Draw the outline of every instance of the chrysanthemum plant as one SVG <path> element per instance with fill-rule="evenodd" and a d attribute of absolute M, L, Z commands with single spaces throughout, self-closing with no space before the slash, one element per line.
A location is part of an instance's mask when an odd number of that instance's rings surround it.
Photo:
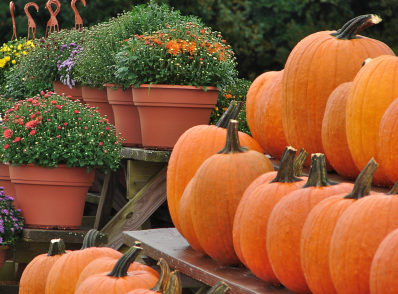
<path fill-rule="evenodd" d="M 5 194 L 3 187 L 0 187 L 0 246 L 10 246 L 14 245 L 19 236 L 22 232 L 24 223 L 24 219 L 21 215 L 21 211 L 16 209 L 13 205 L 14 198 L 10 196 Z"/>
<path fill-rule="evenodd" d="M 116 134 L 114 126 L 109 123 L 107 118 L 102 116 L 95 107 L 84 105 L 77 100 L 73 101 L 66 97 L 50 92 L 38 94 L 40 95 L 16 102 L 13 107 L 6 111 L 3 119 L 1 145 L 3 156 L 3 161 L 13 165 L 32 164 L 47 167 L 54 167 L 60 164 L 64 164 L 70 167 L 79 167 L 96 168 L 104 171 L 117 169 L 120 161 L 120 153 L 123 139 Z"/>

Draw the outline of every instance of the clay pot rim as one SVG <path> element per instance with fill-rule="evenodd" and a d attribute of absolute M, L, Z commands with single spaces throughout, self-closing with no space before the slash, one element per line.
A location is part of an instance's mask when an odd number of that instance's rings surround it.
<path fill-rule="evenodd" d="M 204 87 L 206 87 L 206 90 L 209 91 L 218 91 L 218 88 L 214 86 L 199 86 L 183 85 L 179 85 L 159 84 L 142 84 L 137 88 L 136 88 L 132 86 L 132 89 L 149 88 L 161 88 L 176 89 L 180 89 L 199 90 L 203 90 Z"/>

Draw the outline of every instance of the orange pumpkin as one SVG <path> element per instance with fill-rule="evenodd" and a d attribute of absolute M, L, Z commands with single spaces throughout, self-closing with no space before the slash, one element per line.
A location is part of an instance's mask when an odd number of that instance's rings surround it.
<path fill-rule="evenodd" d="M 370 289 L 369 283 L 371 263 L 378 247 L 383 240 L 387 235 L 398 227 L 398 185 L 396 184 L 388 194 L 376 193 L 363 198 L 350 205 L 338 220 L 333 233 L 330 245 L 329 260 L 330 271 L 333 283 L 338 293 L 369 293 Z"/>
<path fill-rule="evenodd" d="M 225 148 L 216 154 L 210 157 L 200 166 L 192 180 L 191 192 L 192 196 L 191 211 L 194 230 L 204 251 L 212 258 L 218 262 L 225 264 L 237 264 L 239 261 L 234 251 L 232 239 L 232 228 L 233 220 L 236 209 L 245 189 L 254 179 L 264 172 L 273 170 L 273 166 L 271 162 L 265 155 L 253 150 L 248 150 L 240 146 L 237 128 L 238 121 L 231 120 L 228 127 L 228 131 Z"/>
<path fill-rule="evenodd" d="M 387 235 L 385 239 L 381 242 L 375 254 L 371 265 L 370 276 L 370 293 L 375 294 L 389 294 L 398 293 L 398 281 L 397 277 L 398 267 L 398 228 Z"/>
<path fill-rule="evenodd" d="M 118 258 L 123 254 L 111 248 L 105 247 L 95 247 L 96 241 L 99 234 L 98 230 L 92 229 L 86 235 L 84 239 L 82 248 L 63 255 L 57 260 L 51 268 L 47 278 L 45 294 L 57 294 L 61 293 L 66 294 L 73 294 L 75 290 L 76 284 L 83 269 L 92 261 L 97 258 L 107 256 Z"/>
<path fill-rule="evenodd" d="M 250 193 L 245 192 L 240 202 L 235 215 L 233 230 L 234 246 L 237 246 L 241 252 L 244 264 L 258 277 L 264 280 L 277 284 L 279 282 L 272 270 L 268 257 L 266 249 L 266 245 L 267 225 L 270 213 L 277 202 L 290 192 L 300 188 L 305 182 L 303 178 L 299 178 L 294 175 L 294 157 L 296 149 L 289 147 L 284 154 L 278 173 L 274 179 L 259 186 Z"/>
<path fill-rule="evenodd" d="M 398 181 L 398 171 L 397 167 L 398 163 L 398 156 L 396 151 L 396 147 L 398 143 L 398 140 L 396 135 L 398 132 L 398 122 L 396 119 L 398 116 L 398 99 L 395 99 L 390 105 L 385 112 L 382 117 L 380 124 L 378 137 L 377 154 L 376 159 L 380 164 L 385 174 L 392 183 Z"/>
<path fill-rule="evenodd" d="M 284 131 L 288 144 L 298 149 L 303 147 L 310 153 L 323 152 L 321 133 L 323 117 L 328 97 L 335 88 L 342 83 L 352 81 L 360 69 L 363 62 L 366 58 L 387 54 L 394 55 L 391 49 L 385 44 L 377 40 L 357 35 L 363 29 L 379 22 L 380 18 L 373 15 L 364 15 L 354 19 L 337 31 L 325 31 L 317 32 L 306 37 L 295 46 L 289 55 L 285 66 L 282 87 L 282 119 Z M 371 156 L 369 156 L 360 168 L 364 167 Z"/>
<path fill-rule="evenodd" d="M 352 190 L 353 185 L 349 183 L 334 183 L 328 180 L 324 153 L 312 154 L 311 166 L 307 182 L 302 188 L 291 192 L 280 200 L 275 206 L 270 215 L 267 229 L 266 244 L 268 255 L 273 271 L 280 282 L 286 287 L 295 292 L 302 293 L 307 293 L 309 290 L 307 286 L 301 266 L 300 259 L 300 250 L 301 232 L 308 214 L 316 204 L 330 196 L 342 193 L 347 193 Z"/>
<path fill-rule="evenodd" d="M 43 294 L 45 290 L 46 283 L 49 271 L 56 261 L 63 255 L 67 253 L 65 250 L 65 245 L 62 239 L 55 239 L 51 240 L 49 249 L 48 253 L 38 255 L 27 265 L 21 277 L 19 285 L 19 294 Z"/>
<path fill-rule="evenodd" d="M 327 158 L 330 164 L 337 173 L 343 176 L 351 179 L 357 177 L 360 171 L 355 164 L 353 160 L 348 146 L 346 132 L 346 110 L 347 100 L 349 92 L 352 88 L 353 82 L 346 82 L 338 86 L 331 94 L 328 99 L 322 124 L 322 142 L 326 158 Z"/>
<path fill-rule="evenodd" d="M 308 215 L 302 231 L 300 250 L 301 263 L 306 282 L 310 290 L 314 293 L 321 293 L 328 294 L 337 293 L 334 287 L 331 277 L 329 267 L 329 255 L 330 243 L 335 226 L 339 218 L 346 209 L 353 203 L 359 199 L 370 194 L 371 181 L 378 166 L 378 164 L 372 159 L 356 179 L 353 189 L 349 194 L 341 194 L 329 197 L 323 200 L 314 207 Z"/>
<path fill-rule="evenodd" d="M 128 269 L 131 262 L 136 259 L 137 252 L 143 250 L 140 247 L 133 246 L 119 259 L 110 273 L 106 272 L 92 275 L 85 280 L 79 285 L 74 293 L 77 294 L 100 294 L 104 293 L 108 294 L 115 293 L 126 293 L 135 289 L 149 289 L 157 283 L 157 277 L 147 271 L 136 271 L 128 272 Z"/>
<path fill-rule="evenodd" d="M 348 145 L 355 163 L 358 168 L 365 166 L 369 158 L 378 156 L 377 161 L 386 155 L 377 156 L 377 141 L 378 142 L 380 122 L 384 113 L 392 102 L 398 95 L 398 86 L 394 79 L 398 76 L 398 57 L 385 55 L 373 59 L 359 71 L 353 82 L 353 88 L 347 100 L 346 119 L 347 135 Z M 380 168 L 376 173 L 374 179 L 374 184 L 385 185 L 390 185 L 394 182 L 389 180 L 383 164 L 380 164 Z"/>
<path fill-rule="evenodd" d="M 232 115 L 226 115 L 219 121 L 217 125 L 201 125 L 193 127 L 182 134 L 175 145 L 172 152 L 168 163 L 167 174 L 167 199 L 169 211 L 174 225 L 181 233 L 180 224 L 178 217 L 179 203 L 186 186 L 202 163 L 209 157 L 214 154 L 222 148 L 226 137 L 226 126 Z M 251 137 L 245 133 L 239 132 L 239 139 L 243 145 L 250 149 L 263 153 L 263 151 L 259 144 Z M 231 117 L 238 115 L 232 108 L 231 111 L 236 114 Z"/>

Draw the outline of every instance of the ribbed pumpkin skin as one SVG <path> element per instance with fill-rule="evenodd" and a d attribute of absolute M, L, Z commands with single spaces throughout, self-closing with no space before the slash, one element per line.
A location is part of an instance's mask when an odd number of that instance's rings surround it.
<path fill-rule="evenodd" d="M 390 48 L 382 42 L 369 38 L 364 37 L 348 40 L 337 39 L 329 34 L 334 31 L 322 31 L 310 35 L 301 40 L 292 50 L 286 63 L 282 86 L 282 119 L 284 131 L 288 144 L 297 149 L 304 147 L 309 154 L 323 151 L 321 133 L 323 116 L 328 97 L 335 88 L 342 83 L 352 81 L 361 67 L 364 60 L 369 57 L 373 58 L 385 54 L 395 55 Z M 370 157 L 368 157 L 361 168 L 366 164 Z"/>
<path fill-rule="evenodd" d="M 392 56 L 381 56 L 372 60 L 359 71 L 353 82 L 353 88 L 347 100 L 346 121 L 347 135 L 348 145 L 355 163 L 359 169 L 362 169 L 370 158 L 377 156 L 377 143 L 381 118 L 393 100 L 398 97 L 398 84 L 395 82 L 398 77 L 398 57 Z M 388 185 L 392 184 L 385 174 L 383 164 L 376 173 L 374 179 L 374 184 Z"/>
<path fill-rule="evenodd" d="M 246 95 L 246 117 L 249 128 L 253 137 L 258 138 L 260 134 L 256 131 L 260 128 L 258 126 L 259 122 L 259 119 L 257 110 L 258 104 L 262 97 L 262 94 L 264 90 L 268 85 L 271 80 L 278 74 L 278 71 L 268 71 L 255 78 L 254 82 L 250 86 Z"/>
<path fill-rule="evenodd" d="M 50 270 L 47 280 L 45 294 L 57 294 L 61 293 L 66 294 L 73 294 L 75 291 L 76 284 L 83 269 L 92 261 L 97 258 L 108 256 L 119 259 L 123 255 L 114 249 L 103 247 L 92 247 L 81 250 L 76 250 L 60 257 Z"/>
<path fill-rule="evenodd" d="M 169 211 L 174 225 L 181 232 L 178 216 L 179 202 L 186 186 L 202 163 L 209 157 L 222 149 L 225 143 L 226 135 L 226 129 L 212 125 L 200 125 L 189 129 L 181 135 L 174 147 L 168 163 L 167 176 L 167 198 Z M 239 138 L 241 145 L 253 150 L 263 153 L 263 151 L 259 144 L 251 137 L 245 133 L 239 132 Z"/>
<path fill-rule="evenodd" d="M 193 199 L 191 209 L 194 229 L 202 247 L 209 256 L 218 262 L 224 264 L 238 264 L 239 260 L 234 251 L 232 236 L 233 219 L 239 202 L 245 190 L 253 180 L 267 171 L 273 170 L 273 165 L 267 157 L 256 151 L 249 150 L 248 152 L 240 153 L 218 154 L 209 157 L 201 166 L 198 170 L 193 179 L 192 186 Z"/>
<path fill-rule="evenodd" d="M 284 134 L 282 122 L 282 98 L 281 94 L 282 88 L 282 84 L 283 70 L 281 70 L 270 80 L 257 101 L 257 104 L 254 110 L 256 112 L 253 116 L 257 118 L 257 123 L 249 130 L 254 130 L 253 136 L 256 140 L 259 143 L 266 153 L 277 159 L 280 159 L 286 146 L 288 145 Z"/>
<path fill-rule="evenodd" d="M 234 228 L 235 236 L 239 236 L 239 240 L 234 240 L 234 244 L 240 243 L 240 249 L 242 253 L 245 264 L 256 276 L 266 281 L 278 284 L 279 282 L 274 273 L 270 264 L 266 248 L 267 224 L 272 210 L 278 201 L 288 194 L 304 185 L 306 181 L 302 181 L 290 183 L 266 183 L 259 186 L 252 192 L 243 196 L 238 206 L 234 221 Z"/>
<path fill-rule="evenodd" d="M 153 275 L 145 271 L 135 271 L 133 272 L 129 272 L 128 276 L 115 278 L 107 276 L 108 272 L 93 275 L 87 278 L 76 290 L 75 294 L 113 294 L 126 293 L 132 290 L 137 289 L 149 289 L 155 285 L 158 279 Z"/>
<path fill-rule="evenodd" d="M 332 92 L 328 99 L 322 124 L 322 142 L 325 154 L 330 164 L 337 173 L 345 177 L 353 179 L 358 175 L 360 171 L 355 164 L 353 160 L 348 146 L 346 132 L 346 107 L 348 95 L 352 87 L 353 83 L 351 81 L 340 85 Z"/>
<path fill-rule="evenodd" d="M 318 203 L 324 199 L 333 195 L 351 192 L 353 185 L 349 183 L 341 183 L 336 185 L 321 187 L 310 187 L 299 189 L 290 193 L 281 199 L 275 206 L 270 215 L 267 229 L 268 231 L 266 243 L 269 258 L 273 271 L 281 283 L 286 287 L 295 292 L 302 293 L 308 293 L 309 291 L 301 268 L 300 255 L 301 232 L 307 217 L 312 208 Z"/>
<path fill-rule="evenodd" d="M 113 268 L 118 260 L 117 258 L 107 257 L 102 257 L 94 260 L 89 263 L 84 269 L 79 276 L 79 278 L 76 284 L 76 290 L 80 284 L 90 276 L 101 273 L 106 272 L 111 272 Z M 132 262 L 128 268 L 128 272 L 139 271 L 146 271 L 152 274 L 157 278 L 159 278 L 159 273 L 152 268 L 146 265 L 136 262 Z"/>
<path fill-rule="evenodd" d="M 394 196 L 377 193 L 363 198 L 355 202 L 342 214 L 337 223 L 331 241 L 329 260 L 331 276 L 335 287 L 338 293 L 365 294 L 370 292 L 369 283 L 370 271 L 372 260 L 378 247 L 384 238 L 391 232 L 398 227 L 398 197 Z"/>
<path fill-rule="evenodd" d="M 395 99 L 387 109 L 382 118 L 380 123 L 378 140 L 376 161 L 378 161 L 383 170 L 385 175 L 388 177 L 391 182 L 396 182 L 398 179 L 398 157 L 397 152 L 398 138 L 396 134 L 398 134 L 398 99 Z"/>
<path fill-rule="evenodd" d="M 371 265 L 370 278 L 370 294 L 391 294 L 398 293 L 398 281 L 397 277 L 398 267 L 398 228 L 386 236 L 379 246 L 376 252 Z"/>
<path fill-rule="evenodd" d="M 45 292 L 45 288 L 48 275 L 50 270 L 54 264 L 62 255 L 58 254 L 53 256 L 50 256 L 46 253 L 37 256 L 30 262 L 24 270 L 20 280 L 19 287 L 19 294 L 42 294 Z"/>

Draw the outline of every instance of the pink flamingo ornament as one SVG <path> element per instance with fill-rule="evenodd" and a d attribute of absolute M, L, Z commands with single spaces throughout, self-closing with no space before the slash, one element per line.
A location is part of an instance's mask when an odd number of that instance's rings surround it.
<path fill-rule="evenodd" d="M 28 2 L 24 7 L 24 11 L 28 18 L 28 33 L 27 40 L 29 40 L 30 33 L 32 33 L 32 40 L 36 39 L 35 38 L 36 30 L 36 25 L 33 19 L 28 10 L 29 7 L 32 6 L 36 9 L 37 13 L 39 11 L 39 7 L 36 3 L 32 2 Z"/>
<path fill-rule="evenodd" d="M 12 18 L 13 32 L 11 39 L 12 40 L 17 39 L 16 26 L 14 14 L 15 10 L 15 5 L 13 1 L 10 1 L 9 6 L 11 17 Z"/>
<path fill-rule="evenodd" d="M 71 3 L 71 7 L 74 12 L 75 16 L 75 29 L 77 30 L 81 30 L 83 27 L 83 21 L 76 7 L 76 2 L 79 0 L 72 0 Z M 85 0 L 81 0 L 81 1 L 85 8 L 86 5 L 86 1 Z"/>
<path fill-rule="evenodd" d="M 47 38 L 49 33 L 57 31 L 59 31 L 59 25 L 56 17 L 60 11 L 61 5 L 59 1 L 60 0 L 48 0 L 45 6 L 48 10 L 50 14 L 50 18 L 47 23 L 46 28 L 45 37 Z M 55 13 L 52 8 L 52 4 L 55 4 L 56 6 L 57 7 Z"/>

